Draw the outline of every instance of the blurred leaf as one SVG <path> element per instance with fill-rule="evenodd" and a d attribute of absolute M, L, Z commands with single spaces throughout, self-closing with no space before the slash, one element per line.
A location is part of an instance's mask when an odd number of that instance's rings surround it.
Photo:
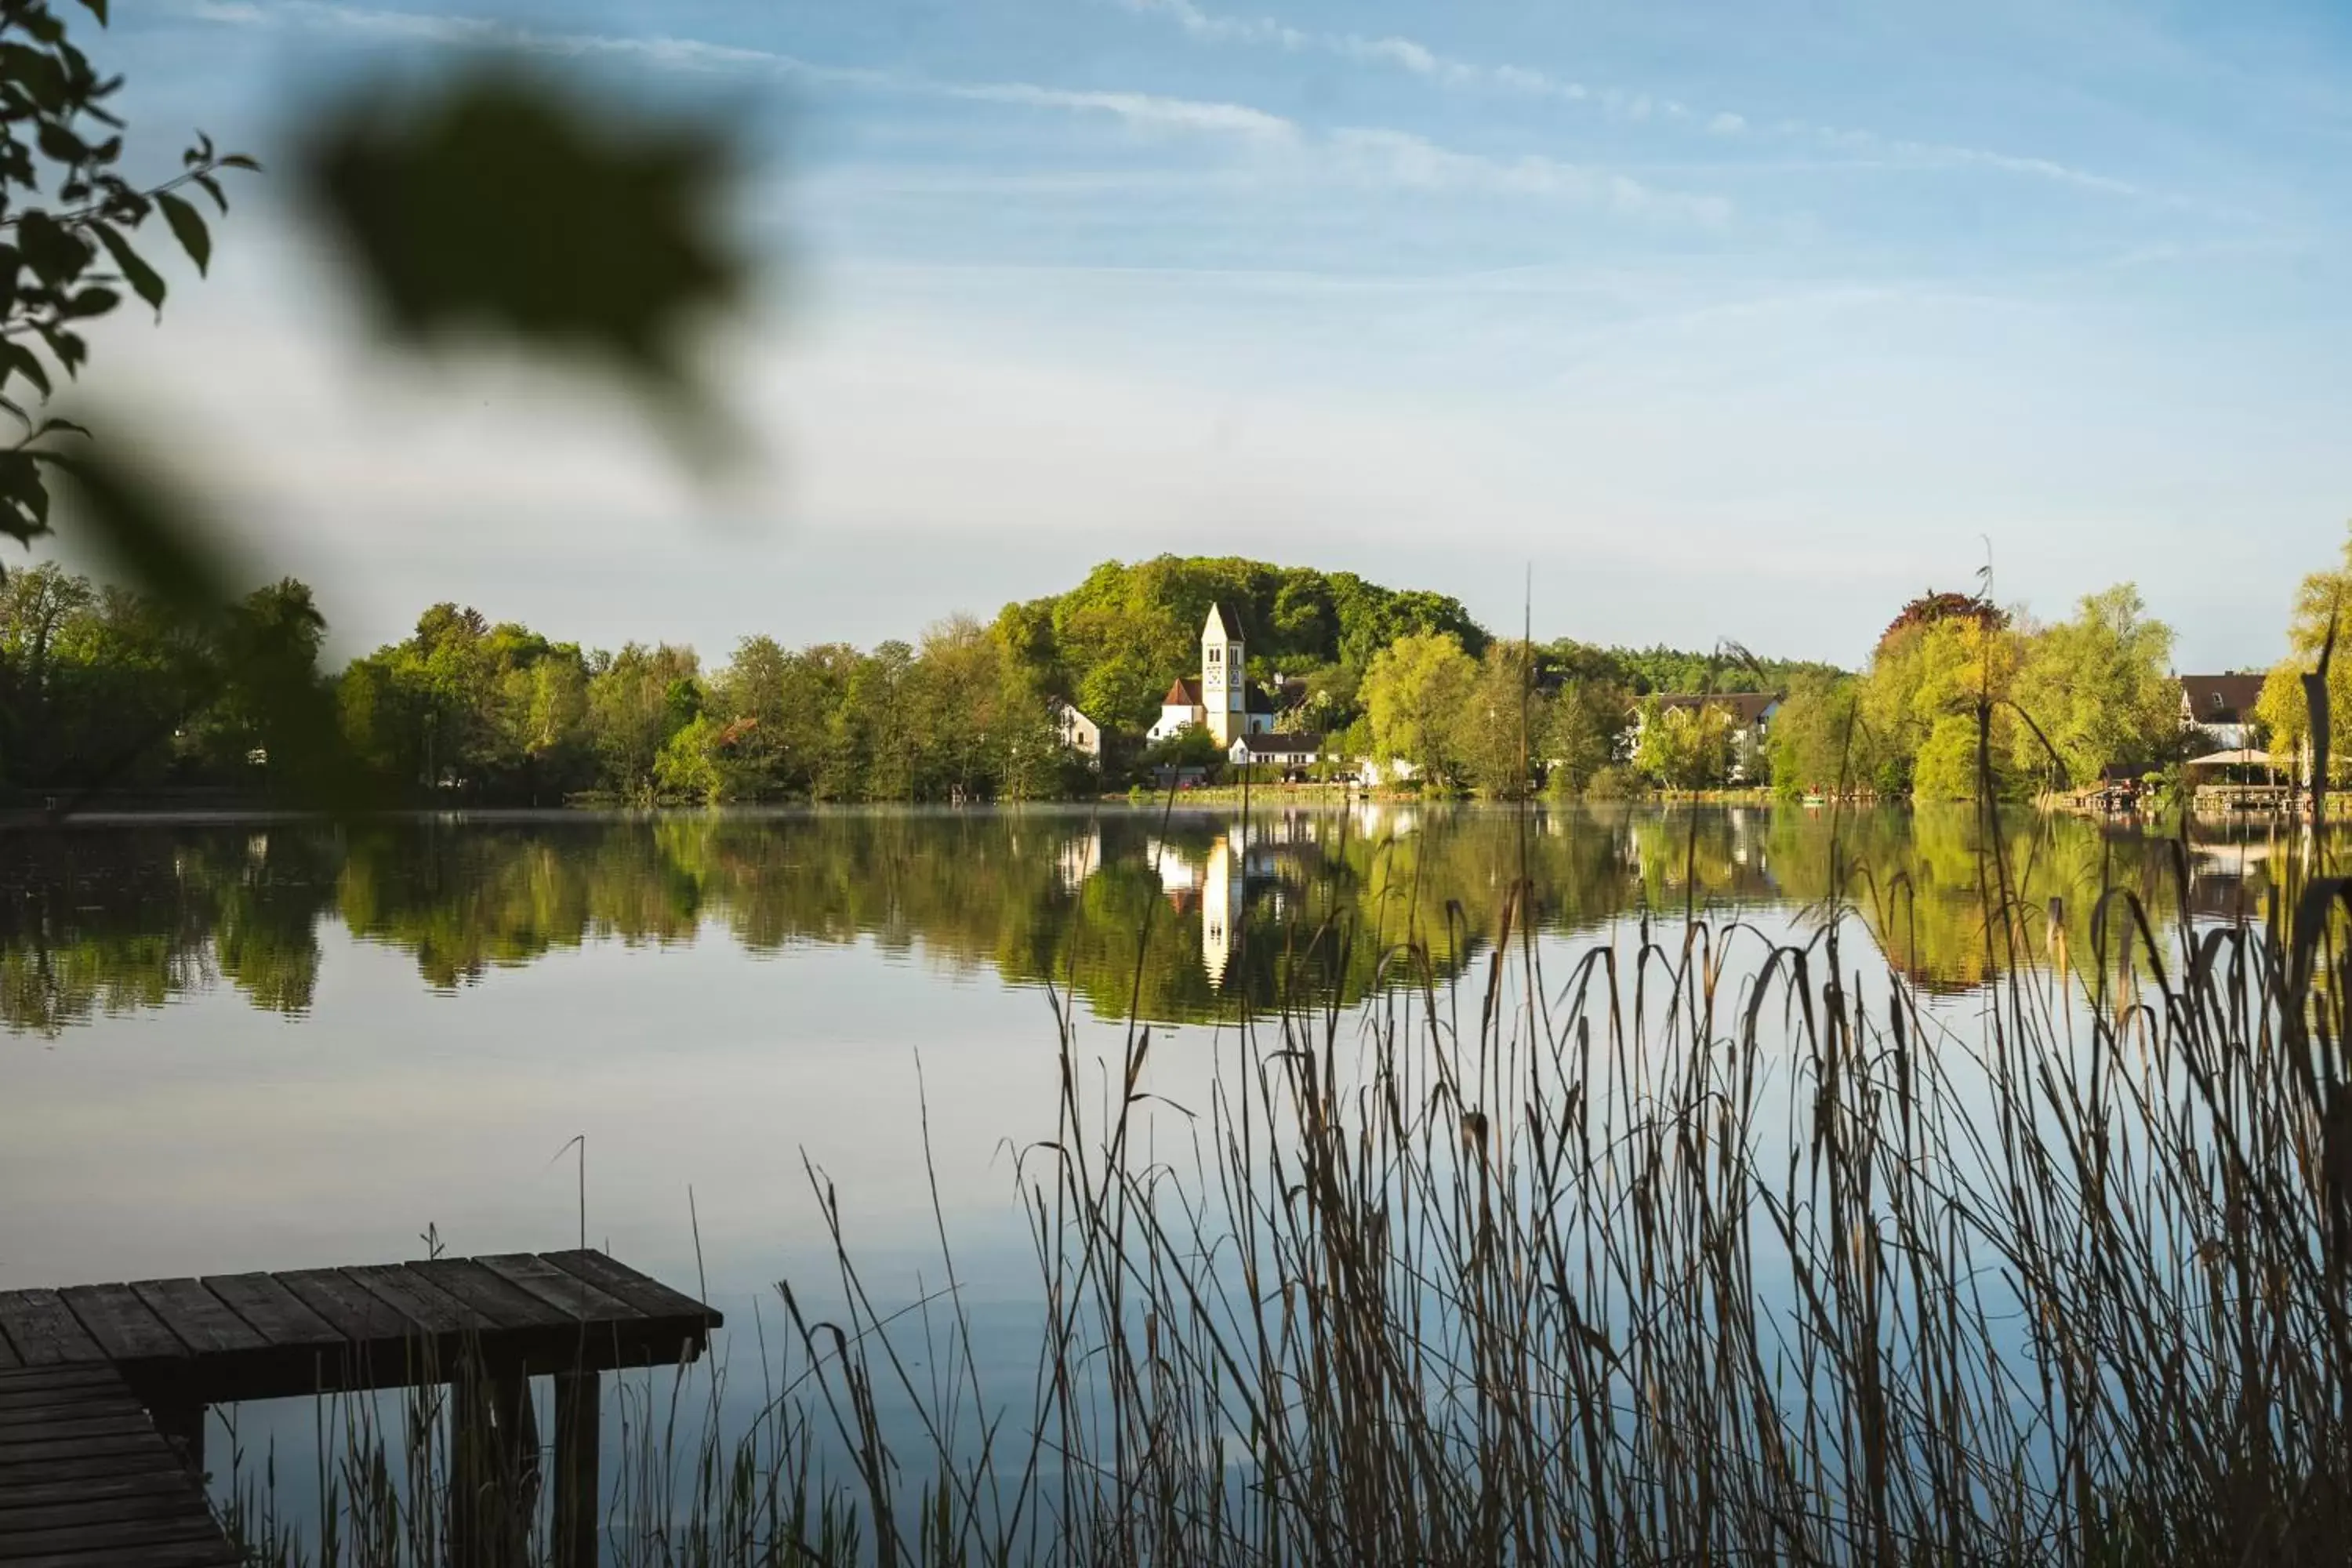
<path fill-rule="evenodd" d="M 534 77 L 494 65 L 479 65 L 427 101 L 365 99 L 325 126 L 309 148 L 300 176 L 305 191 L 345 245 L 387 330 L 420 345 L 488 330 L 537 349 L 583 348 L 599 356 L 672 416 L 709 415 L 687 362 L 690 328 L 736 305 L 746 291 L 747 266 L 721 233 L 720 208 L 736 167 L 731 145 L 717 132 L 618 116 Z"/>
<path fill-rule="evenodd" d="M 120 453 L 134 445 L 118 436 L 114 441 L 72 456 L 47 452 L 39 459 L 64 476 L 81 531 L 126 577 L 175 610 L 196 619 L 210 619 L 231 602 L 226 557 L 218 531 L 184 492 L 157 475 L 121 461 Z"/>
<path fill-rule="evenodd" d="M 0 384 L 4 384 L 7 374 L 20 374 L 35 385 L 45 399 L 51 394 L 51 383 L 48 374 L 37 354 L 20 342 L 14 339 L 0 339 Z"/>
<path fill-rule="evenodd" d="M 85 9 L 90 12 L 102 26 L 107 25 L 109 20 L 108 10 L 108 0 L 79 0 Z"/>
<path fill-rule="evenodd" d="M 166 287 L 163 279 L 110 224 L 93 221 L 91 226 L 126 281 L 141 300 L 160 312 L 166 295 Z"/>
<path fill-rule="evenodd" d="M 155 198 L 175 237 L 201 275 L 207 270 L 211 247 L 209 232 L 201 216 L 189 202 L 167 192 L 158 193 Z"/>

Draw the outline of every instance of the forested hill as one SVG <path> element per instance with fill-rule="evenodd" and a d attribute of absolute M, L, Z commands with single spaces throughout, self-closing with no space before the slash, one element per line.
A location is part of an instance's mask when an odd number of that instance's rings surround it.
<path fill-rule="evenodd" d="M 1171 679 L 1198 668 L 1200 633 L 1211 602 L 1223 602 L 1242 618 L 1251 673 L 1262 679 L 1277 672 L 1307 679 L 1313 689 L 1331 691 L 1342 709 L 1351 706 L 1355 683 L 1376 654 L 1402 636 L 1450 632 L 1472 656 L 1481 655 L 1492 638 L 1456 598 L 1425 590 L 1389 588 L 1355 575 L 1237 558 L 1162 556 L 1135 563 L 1103 562 L 1068 592 L 1004 606 L 994 628 L 1010 651 L 1100 723 L 1137 731 L 1152 722 Z M 1675 649 L 1609 647 L 1564 638 L 1537 647 L 1539 663 L 1553 680 L 1603 684 L 1635 693 L 1780 689 L 1800 673 L 1837 673 L 1828 665 Z"/>
<path fill-rule="evenodd" d="M 1004 606 L 995 626 L 1007 648 L 1105 726 L 1141 730 L 1157 718 L 1161 697 L 1174 678 L 1197 670 L 1201 631 L 1211 603 L 1222 602 L 1240 616 L 1252 674 L 1361 671 L 1376 653 L 1402 635 L 1451 632 L 1473 656 L 1482 652 L 1490 638 L 1455 598 L 1433 593 L 1389 589 L 1348 573 L 1328 573 L 1243 559 L 1164 556 L 1136 563 L 1104 562 L 1068 592 Z"/>

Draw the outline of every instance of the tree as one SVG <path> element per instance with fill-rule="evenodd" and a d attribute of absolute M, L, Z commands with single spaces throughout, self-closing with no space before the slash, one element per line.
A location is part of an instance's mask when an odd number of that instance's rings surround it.
<path fill-rule="evenodd" d="M 118 173 L 127 152 L 121 121 L 108 109 L 123 81 L 100 73 L 69 38 L 67 22 L 42 0 L 15 0 L 0 9 L 0 221 L 12 241 L 0 253 L 0 405 L 26 433 L 16 446 L 0 449 L 0 532 L 26 544 L 51 531 L 45 467 L 63 461 L 53 438 L 75 427 L 31 416 L 26 405 L 49 397 L 56 374 L 77 375 L 89 358 L 83 325 L 115 310 L 125 289 L 160 314 L 168 285 L 141 248 L 141 229 L 159 214 L 200 273 L 208 264 L 211 244 L 207 223 L 188 195 L 201 192 L 226 212 L 222 171 L 257 167 L 242 155 L 218 153 L 203 136 L 183 154 L 181 173 L 157 185 L 135 187 Z M 104 26 L 105 0 L 83 0 L 84 7 Z"/>
<path fill-rule="evenodd" d="M 1860 682 L 1850 677 L 1807 675 L 1794 680 L 1773 718 L 1766 743 L 1775 793 L 1787 798 L 1856 785 L 1873 776 L 1873 759 L 1868 732 L 1859 722 Z"/>
<path fill-rule="evenodd" d="M 1916 770 L 1929 742 L 1950 719 L 1965 719 L 1969 734 L 1975 734 L 1980 710 L 1990 731 L 1992 760 L 2004 771 L 2017 752 L 2011 737 L 2018 724 L 2011 700 L 2023 652 L 2023 640 L 2005 614 L 1968 613 L 1905 620 L 1877 647 L 1858 694 L 1860 722 L 1872 739 L 1870 784 L 1883 795 L 1907 795 L 1920 791 Z M 1950 792 L 1965 787 L 1972 798 L 1979 769 L 1970 768 L 1964 782 L 1954 765 L 1954 731 L 1948 730 L 1938 750 L 1935 793 L 1952 798 Z"/>
<path fill-rule="evenodd" d="M 2299 584 L 2290 609 L 2287 634 L 2289 655 L 2269 671 L 2255 713 L 2273 752 L 2305 752 L 2310 738 L 2309 710 L 2301 677 L 2315 670 L 2333 626 L 2336 638 L 2327 674 L 2331 782 L 2352 780 L 2352 525 L 2348 525 L 2338 569 L 2308 574 Z"/>
<path fill-rule="evenodd" d="M 1545 784 L 1556 794 L 1581 793 L 1601 771 L 1616 763 L 1619 740 L 1624 730 L 1632 703 L 1622 689 L 1604 680 L 1582 679 L 1564 682 L 1550 702 L 1549 742 L 1544 757 L 1549 769 Z"/>
<path fill-rule="evenodd" d="M 1414 763 L 1433 782 L 1448 785 L 1460 782 L 1465 769 L 1454 749 L 1460 716 L 1479 679 L 1479 667 L 1451 632 L 1412 634 L 1398 638 L 1372 658 L 1360 688 L 1370 722 L 1373 756 L 1381 763 L 1401 758 Z"/>
<path fill-rule="evenodd" d="M 1713 703 L 1679 703 L 1669 706 L 1653 699 L 1645 702 L 1632 765 L 1661 787 L 1690 791 L 1719 785 L 1730 776 L 1736 717 L 1728 707 Z"/>
<path fill-rule="evenodd" d="M 611 788 L 630 800 L 649 800 L 658 787 L 656 763 L 673 736 L 698 716 L 696 658 L 691 649 L 667 645 L 651 648 L 631 642 L 591 676 L 586 693 L 589 731 Z"/>
<path fill-rule="evenodd" d="M 2070 782 L 2079 787 L 2095 783 L 2111 765 L 2143 772 L 2175 754 L 2179 729 L 2178 689 L 2168 676 L 2175 635 L 2168 625 L 2149 618 L 2136 585 L 2125 584 L 2083 597 L 2074 618 L 2034 633 L 2028 640 L 2012 697 L 2040 732 L 2020 726 L 2011 733 L 2016 763 L 2028 774 L 2042 773 L 2049 764 L 2042 742 L 2055 751 Z"/>
<path fill-rule="evenodd" d="M 1481 793 L 1498 798 L 1521 799 L 1531 787 L 1534 773 L 1551 744 L 1551 703 L 1535 689 L 1535 651 L 1525 642 L 1497 640 L 1488 646 L 1475 681 L 1453 716 L 1449 752 L 1461 759 L 1468 779 Z"/>

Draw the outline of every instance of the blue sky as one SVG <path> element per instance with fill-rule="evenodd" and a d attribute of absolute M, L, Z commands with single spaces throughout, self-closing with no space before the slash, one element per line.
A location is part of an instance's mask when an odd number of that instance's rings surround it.
<path fill-rule="evenodd" d="M 2326 7 L 1748 0 L 1748 4 L 1342 5 L 1318 0 L 860 0 L 858 4 L 490 4 L 427 10 L 259 0 L 133 1 L 102 47 L 161 148 L 195 123 L 268 157 L 320 86 L 497 44 L 524 47 L 617 100 L 736 118 L 761 153 L 740 222 L 782 259 L 756 318 L 711 349 L 767 459 L 723 487 L 690 483 L 593 386 L 485 357 L 427 371 L 373 353 L 322 258 L 262 179 L 227 227 L 212 279 L 181 284 L 164 321 L 110 327 L 95 382 L 151 431 L 169 426 L 256 550 L 319 581 L 345 647 L 393 637 L 428 599 L 452 595 L 586 641 L 684 637 L 717 656 L 745 632 L 866 642 L 1063 586 L 1099 557 L 1234 551 L 1455 593 L 1492 624 L 1513 625 L 1531 570 L 1538 633 L 1703 647 L 1717 638 L 1852 664 L 1909 593 L 1967 584 L 1990 550 L 1999 594 L 2054 617 L 2080 594 L 2128 577 L 2179 631 L 2183 668 L 2267 661 L 2295 577 L 2334 559 L 2352 505 L 2352 277 L 2342 245 L 2352 105 L 2352 11 Z"/>

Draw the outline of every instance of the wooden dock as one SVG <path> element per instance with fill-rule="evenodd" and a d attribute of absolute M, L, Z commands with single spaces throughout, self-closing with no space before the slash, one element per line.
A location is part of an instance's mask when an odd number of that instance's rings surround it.
<path fill-rule="evenodd" d="M 0 1564 L 11 1568 L 205 1568 L 236 1560 L 201 1493 L 205 1413 L 215 1404 L 446 1384 L 451 1394 L 452 1560 L 492 1564 L 515 1558 L 541 1476 L 541 1452 L 527 1380 L 542 1374 L 553 1379 L 552 1497 L 557 1563 L 584 1568 L 597 1562 L 599 1373 L 623 1367 L 676 1365 L 700 1356 L 721 1314 L 600 1253 L 579 1250 L 0 1292 Z"/>

